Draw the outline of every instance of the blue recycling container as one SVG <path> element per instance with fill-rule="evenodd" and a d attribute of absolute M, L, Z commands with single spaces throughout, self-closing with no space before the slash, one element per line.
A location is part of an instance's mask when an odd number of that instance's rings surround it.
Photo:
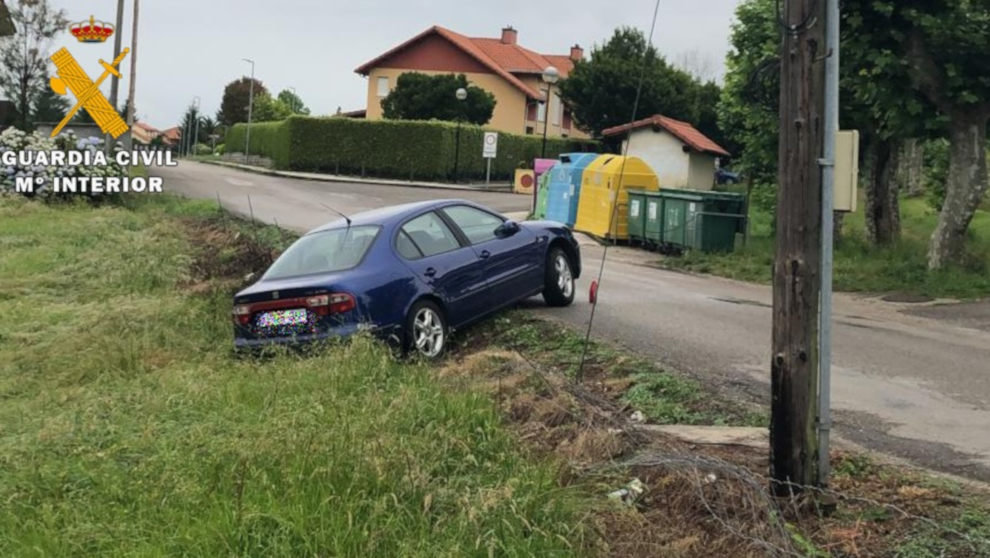
<path fill-rule="evenodd" d="M 560 154 L 558 163 L 551 169 L 548 184 L 546 219 L 563 223 L 569 227 L 573 227 L 576 219 L 583 173 L 585 168 L 598 157 L 598 153 L 588 153 L 578 152 L 574 153 Z"/>

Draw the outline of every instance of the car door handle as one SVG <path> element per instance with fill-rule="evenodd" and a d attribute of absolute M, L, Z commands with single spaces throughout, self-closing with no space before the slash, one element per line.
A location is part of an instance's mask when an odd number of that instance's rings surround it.
<path fill-rule="evenodd" d="M 486 250 L 484 250 L 480 252 L 479 257 L 482 259 L 488 259 L 491 255 L 490 251 Z"/>
<path fill-rule="evenodd" d="M 424 275 L 428 277 L 433 277 L 436 275 L 437 271 L 434 267 L 429 267 L 424 271 Z"/>

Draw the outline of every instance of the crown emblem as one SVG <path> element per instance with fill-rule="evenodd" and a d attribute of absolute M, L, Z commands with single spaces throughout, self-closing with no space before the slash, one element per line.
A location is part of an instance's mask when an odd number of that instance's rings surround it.
<path fill-rule="evenodd" d="M 102 21 L 96 21 L 92 15 L 87 23 L 86 21 L 71 24 L 69 28 L 70 33 L 80 42 L 89 43 L 102 43 L 113 34 L 115 29 L 113 25 Z"/>

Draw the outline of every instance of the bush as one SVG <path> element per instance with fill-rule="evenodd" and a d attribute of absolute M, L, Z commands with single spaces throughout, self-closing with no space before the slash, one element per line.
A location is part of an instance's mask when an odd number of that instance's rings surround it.
<path fill-rule="evenodd" d="M 195 155 L 209 155 L 213 153 L 211 147 L 205 144 L 200 143 L 195 145 L 194 150 Z"/>
<path fill-rule="evenodd" d="M 114 160 L 112 154 L 108 158 L 108 165 L 104 166 L 85 165 L 75 166 L 23 166 L 19 165 L 7 166 L 0 165 L 0 194 L 15 192 L 16 177 L 46 178 L 45 184 L 35 189 L 33 195 L 48 201 L 58 198 L 65 198 L 74 194 L 55 194 L 51 188 L 52 180 L 56 177 L 95 177 L 124 176 L 125 172 Z M 14 128 L 9 128 L 0 133 L 0 152 L 11 151 L 103 151 L 104 142 L 102 138 L 78 138 L 70 131 L 53 139 L 36 132 L 30 134 Z M 122 149 L 121 143 L 116 142 L 113 147 L 114 154 Z M 109 194 L 89 194 L 91 199 L 106 197 Z"/>
<path fill-rule="evenodd" d="M 217 155 L 223 155 L 225 152 L 225 144 L 218 144 L 215 149 L 214 153 Z"/>
<path fill-rule="evenodd" d="M 459 134 L 457 124 L 437 121 L 365 120 L 342 118 L 320 118 L 295 116 L 283 121 L 251 125 L 251 152 L 271 158 L 276 168 L 301 171 L 316 171 L 407 179 L 429 179 L 452 178 L 457 140 L 459 135 L 458 179 L 480 179 L 485 177 L 486 161 L 482 156 L 482 141 L 485 130 L 481 126 L 461 125 Z M 541 154 L 542 137 L 500 133 L 497 158 L 492 161 L 492 179 L 509 180 L 519 161 L 530 161 Z M 547 139 L 547 158 L 574 151 L 594 151 L 600 148 L 598 142 L 571 139 Z M 243 152 L 247 124 L 236 124 L 229 131 L 225 142 L 230 152 Z"/>

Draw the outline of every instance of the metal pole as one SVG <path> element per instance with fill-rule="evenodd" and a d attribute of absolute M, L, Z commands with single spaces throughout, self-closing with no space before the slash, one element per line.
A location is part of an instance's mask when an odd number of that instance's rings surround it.
<path fill-rule="evenodd" d="M 549 83 L 546 92 L 546 99 L 544 105 L 544 126 L 541 153 L 541 158 L 545 158 L 547 140 L 548 122 L 550 110 L 551 92 L 552 87 Z M 533 209 L 534 215 L 537 209 L 539 182 L 536 178 L 534 165 L 533 203 Z"/>
<path fill-rule="evenodd" d="M 127 113 L 127 122 L 128 128 L 132 128 L 135 118 L 135 106 L 134 101 L 136 82 L 137 45 L 138 29 L 139 0 L 134 0 L 132 19 L 132 44 L 130 56 L 131 60 L 129 84 L 128 104 Z M 131 149 L 133 145 L 133 134 L 129 133 L 127 141 L 128 149 Z"/>
<path fill-rule="evenodd" d="M 455 143 L 455 157 L 453 173 L 453 181 L 456 182 L 458 178 L 459 154 L 460 140 L 461 124 L 460 117 L 457 122 L 456 136 Z"/>
<path fill-rule="evenodd" d="M 198 130 L 200 117 L 199 112 L 201 101 L 200 97 L 196 95 L 195 99 L 195 103 L 196 111 L 195 109 L 194 131 L 193 135 L 192 140 L 193 145 L 192 150 L 194 156 L 197 155 L 198 138 Z"/>
<path fill-rule="evenodd" d="M 820 377 L 819 382 L 819 482 L 822 487 L 827 485 L 830 472 L 829 437 L 831 424 L 830 405 L 831 328 L 832 314 L 834 211 L 834 194 L 836 137 L 839 127 L 840 16 L 839 0 L 826 0 L 826 47 L 829 55 L 826 59 L 825 74 L 824 139 L 822 166 L 822 229 L 819 356 Z"/>
<path fill-rule="evenodd" d="M 492 161 L 491 157 L 487 157 L 486 179 L 486 186 L 490 184 L 491 167 L 491 163 Z"/>
<path fill-rule="evenodd" d="M 250 141 L 250 134 L 253 112 L 253 91 L 255 68 L 255 61 L 248 59 L 243 59 L 251 64 L 251 79 L 249 87 L 249 95 L 248 118 L 245 146 L 245 163 L 250 165 L 250 157 L 249 153 Z"/>

